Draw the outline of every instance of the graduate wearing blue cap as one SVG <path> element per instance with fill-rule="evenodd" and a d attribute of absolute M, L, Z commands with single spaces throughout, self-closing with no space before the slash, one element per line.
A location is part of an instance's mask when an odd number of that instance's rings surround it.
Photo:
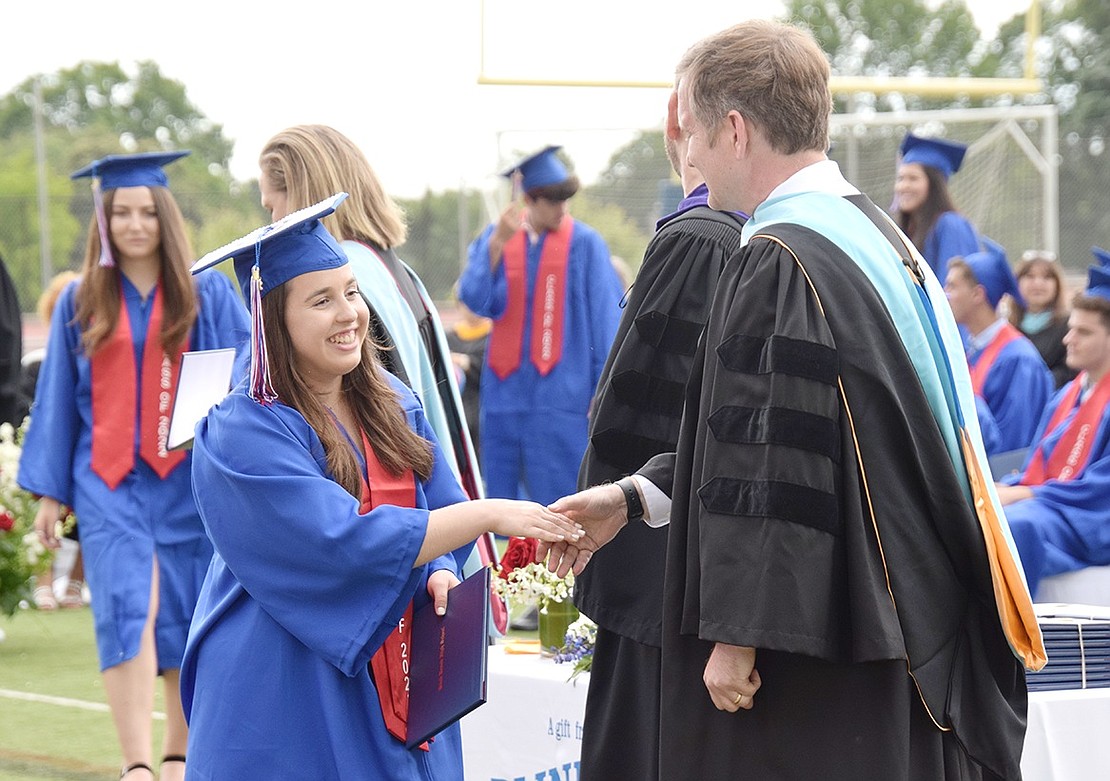
<path fill-rule="evenodd" d="M 960 169 L 967 149 L 966 145 L 943 139 L 921 137 L 909 132 L 902 141 L 895 189 L 895 217 L 900 227 L 917 247 L 942 284 L 946 278 L 946 268 L 949 258 L 968 255 L 980 250 L 978 234 L 971 222 L 957 211 L 948 189 L 948 179 Z"/>
<path fill-rule="evenodd" d="M 488 495 L 513 498 L 523 495 L 546 504 L 575 490 L 579 465 L 587 444 L 588 410 L 620 318 L 621 282 L 611 263 L 606 243 L 594 229 L 568 215 L 565 202 L 577 192 L 578 183 L 557 156 L 558 146 L 549 146 L 501 172 L 513 182 L 514 202 L 468 248 L 468 262 L 459 281 L 459 297 L 472 311 L 494 320 L 481 379 L 482 467 Z M 523 193 L 523 210 L 514 195 Z"/>
<path fill-rule="evenodd" d="M 192 279 L 187 271 L 192 255 L 182 214 L 168 189 L 164 166 L 188 152 L 109 155 L 74 173 L 74 178 L 92 177 L 95 211 L 81 277 L 63 290 L 55 307 L 19 471 L 21 486 L 43 497 L 35 526 L 48 544 L 56 547 L 55 526 L 61 504 L 73 507 L 78 517 L 101 669 L 119 730 L 126 778 L 144 779 L 151 763 L 149 732 L 154 668 L 165 674 L 167 721 L 163 778 L 181 777 L 187 737 L 180 709 L 177 680 L 190 619 L 212 550 L 192 497 L 189 452 L 166 450 L 166 439 L 182 351 L 245 347 L 249 324 L 245 307 L 227 277 L 215 271 Z M 151 610 L 153 577 L 157 577 L 156 610 Z"/>
<path fill-rule="evenodd" d="M 1110 564 L 1110 539 L 1107 534 L 1107 510 L 1110 506 L 1110 268 L 1101 264 L 1103 257 L 1094 253 L 1100 264 L 1090 266 L 1086 290 L 1073 301 L 1065 343 L 1068 365 L 1080 374 L 1056 393 L 1042 414 L 1032 448 L 1021 473 L 1004 479 L 998 489 L 1032 594 L 1042 578 L 1087 567 Z"/>
<path fill-rule="evenodd" d="M 320 221 L 344 201 L 342 193 L 287 216 L 199 259 L 195 272 L 230 258 L 252 307 L 252 373 L 196 427 L 192 483 L 215 553 L 202 589 L 182 669 L 182 701 L 190 725 L 189 778 L 439 781 L 463 778 L 459 726 L 451 725 L 422 747 L 407 749 L 407 664 L 412 611 L 432 602 L 446 610 L 448 589 L 458 583 L 459 565 L 475 538 L 488 531 L 553 540 L 572 535 L 575 525 L 534 503 L 466 499 L 413 392 L 378 366 L 374 343 L 368 339 L 369 312 L 346 254 Z"/>
<path fill-rule="evenodd" d="M 993 448 L 987 448 L 988 455 L 1024 448 L 1031 444 L 1037 423 L 1054 387 L 1051 375 L 1038 350 L 1019 330 L 998 314 L 998 306 L 1003 296 L 1008 294 L 1020 303 L 1022 298 L 1002 246 L 983 236 L 985 250 L 950 261 L 945 284 L 945 291 L 956 322 L 968 328 L 969 336 L 965 345 L 971 374 L 973 391 L 985 401 L 999 432 L 999 437 Z"/>

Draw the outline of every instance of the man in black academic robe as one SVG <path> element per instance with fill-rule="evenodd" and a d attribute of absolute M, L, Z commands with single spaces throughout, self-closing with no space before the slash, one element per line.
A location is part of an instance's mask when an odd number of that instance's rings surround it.
<path fill-rule="evenodd" d="M 658 456 L 637 472 L 631 497 L 621 486 L 596 487 L 552 505 L 587 526 L 589 539 L 554 546 L 561 568 L 580 565 L 649 499 L 647 517 L 671 516 L 665 572 L 659 775 L 663 779 L 1019 779 L 1026 701 L 1023 669 L 1011 648 L 1041 645 L 1035 624 L 1024 639 L 1013 626 L 1004 634 L 982 530 L 972 503 L 974 467 L 983 457 L 959 338 L 939 284 L 882 213 L 845 180 L 825 154 L 829 106 L 827 61 L 809 35 L 786 25 L 758 20 L 739 25 L 695 45 L 680 63 L 679 122 L 690 139 L 688 160 L 706 175 L 713 207 L 754 210 L 744 230 L 745 248 L 725 264 L 688 388 L 677 454 Z M 1020 586 L 1004 595 L 1032 613 L 1027 592 Z M 651 484 L 671 495 L 669 506 L 650 503 Z"/>
<path fill-rule="evenodd" d="M 707 207 L 708 192 L 700 173 L 685 164 L 685 140 L 677 129 L 677 96 L 671 94 L 665 136 L 668 157 L 681 178 L 686 195 L 676 211 L 660 220 L 631 290 L 596 393 L 588 446 L 579 475 L 580 489 L 625 477 L 656 454 L 673 452 L 677 443 L 686 385 L 717 280 L 725 261 L 740 249 L 742 217 Z M 634 523 L 623 529 L 576 579 L 574 596 L 577 607 L 598 624 L 584 724 L 580 773 L 582 781 L 651 781 L 658 778 L 659 689 L 663 583 L 667 530 Z"/>

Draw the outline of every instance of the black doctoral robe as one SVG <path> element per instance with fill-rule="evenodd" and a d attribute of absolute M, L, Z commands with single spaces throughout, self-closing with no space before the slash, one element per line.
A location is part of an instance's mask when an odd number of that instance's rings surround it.
<path fill-rule="evenodd" d="M 833 243 L 807 228 L 780 223 L 756 236 L 723 273 L 687 394 L 687 409 L 676 458 L 658 458 L 640 471 L 659 485 L 674 485 L 665 591 L 661 707 L 661 779 L 1018 779 L 1026 700 L 1023 670 L 1006 645 L 994 604 L 983 541 L 917 377 L 881 297 L 866 275 Z M 762 683 L 752 711 L 717 712 L 701 679 L 714 642 L 756 647 Z"/>
<path fill-rule="evenodd" d="M 743 219 L 699 205 L 666 221 L 653 238 L 631 291 L 599 383 L 588 446 L 579 474 L 579 488 L 612 481 L 631 473 L 657 453 L 673 451 L 677 442 L 685 389 L 717 281 L 725 261 L 740 249 Z M 649 781 L 658 777 L 659 651 L 661 644 L 663 575 L 667 537 L 667 528 L 653 529 L 641 523 L 628 526 L 594 556 L 590 566 L 575 580 L 575 605 L 599 625 L 584 723 L 581 781 Z"/>

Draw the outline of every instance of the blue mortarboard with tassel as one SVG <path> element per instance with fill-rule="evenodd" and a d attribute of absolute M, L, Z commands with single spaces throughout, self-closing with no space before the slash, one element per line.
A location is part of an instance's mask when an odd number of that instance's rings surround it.
<path fill-rule="evenodd" d="M 903 140 L 900 148 L 902 163 L 917 163 L 935 168 L 941 172 L 946 179 L 959 170 L 967 150 L 967 145 L 939 138 L 925 138 L 908 133 Z"/>
<path fill-rule="evenodd" d="M 1004 249 L 997 243 L 982 235 L 981 240 L 984 247 L 981 251 L 964 256 L 964 260 L 970 268 L 978 283 L 985 288 L 988 300 L 992 307 L 997 307 L 1003 295 L 1009 293 L 1019 305 L 1024 306 L 1024 302 L 1018 289 L 1018 283 L 1009 264 Z"/>
<path fill-rule="evenodd" d="M 569 178 L 569 173 L 556 154 L 561 146 L 551 145 L 536 153 L 529 155 L 502 172 L 502 176 L 511 179 L 518 171 L 523 176 L 522 189 L 526 193 L 537 188 L 564 182 Z"/>
<path fill-rule="evenodd" d="M 269 225 L 263 226 L 242 237 L 208 253 L 193 264 L 190 271 L 195 274 L 230 258 L 245 299 L 250 303 L 252 319 L 251 371 L 249 393 L 257 402 L 269 403 L 277 399 L 270 382 L 262 316 L 262 298 L 277 287 L 302 274 L 341 267 L 348 263 L 347 257 L 337 242 L 319 221 L 333 212 L 349 195 L 341 192 L 303 209 L 296 211 Z"/>
<path fill-rule="evenodd" d="M 1098 247 L 1092 247 L 1092 253 L 1098 263 L 1089 267 L 1088 276 L 1088 283 L 1084 292 L 1088 295 L 1101 297 L 1110 301 L 1110 252 Z"/>
<path fill-rule="evenodd" d="M 115 264 L 112 255 L 107 221 L 103 204 L 102 191 L 128 187 L 168 187 L 168 180 L 164 170 L 164 166 L 191 153 L 188 149 L 171 152 L 154 152 L 119 155 L 110 155 L 95 161 L 71 174 L 71 179 L 91 178 L 94 201 L 94 209 L 98 225 L 101 248 L 99 265 L 112 268 Z"/>

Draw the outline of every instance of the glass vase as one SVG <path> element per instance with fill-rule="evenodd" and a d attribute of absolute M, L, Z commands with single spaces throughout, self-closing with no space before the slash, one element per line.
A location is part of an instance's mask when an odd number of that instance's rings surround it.
<path fill-rule="evenodd" d="M 579 616 L 579 612 L 569 599 L 562 602 L 549 602 L 546 612 L 540 611 L 538 617 L 538 628 L 541 651 L 542 655 L 553 656 L 565 645 L 565 636 L 568 628 Z"/>

